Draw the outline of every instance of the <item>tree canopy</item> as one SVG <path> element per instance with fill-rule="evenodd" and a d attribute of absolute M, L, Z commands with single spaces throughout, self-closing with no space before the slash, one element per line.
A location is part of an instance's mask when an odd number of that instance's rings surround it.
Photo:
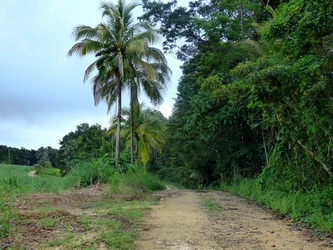
<path fill-rule="evenodd" d="M 294 0 L 288 1 L 251 1 L 247 0 L 233 1 L 212 0 L 208 1 L 190 1 L 188 7 L 178 7 L 176 1 L 166 3 L 146 0 L 142 3 L 145 14 L 139 17 L 160 26 L 165 38 L 163 45 L 166 52 L 174 51 L 184 62 L 182 67 L 183 73 L 178 86 L 178 92 L 172 115 L 169 120 L 165 146 L 160 160 L 154 161 L 159 167 L 150 165 L 153 170 L 162 175 L 166 173 L 164 169 L 174 173 L 173 178 L 179 181 L 190 176 L 195 177 L 199 183 L 206 185 L 216 185 L 213 183 L 231 182 L 239 178 L 257 177 L 262 179 L 265 185 L 272 185 L 283 177 L 286 184 L 283 188 L 286 190 L 292 186 L 305 189 L 311 186 L 324 186 L 330 183 L 332 172 L 331 142 L 332 126 L 330 120 L 332 112 L 332 24 L 332 1 L 317 1 Z"/>

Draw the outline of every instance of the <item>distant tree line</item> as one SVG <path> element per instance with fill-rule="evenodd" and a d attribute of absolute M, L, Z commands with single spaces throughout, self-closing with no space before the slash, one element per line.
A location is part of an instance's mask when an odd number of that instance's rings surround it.
<path fill-rule="evenodd" d="M 4 145 L 0 145 L 0 163 L 12 164 L 21 165 L 26 165 L 31 166 L 37 163 L 36 150 L 29 150 L 22 147 L 21 149 L 10 147 Z"/>
<path fill-rule="evenodd" d="M 53 167 L 61 169 L 64 173 L 68 173 L 73 164 L 82 161 L 86 161 L 90 159 L 102 157 L 103 155 L 112 153 L 111 140 L 111 136 L 107 135 L 107 129 L 103 128 L 99 125 L 90 125 L 86 123 L 78 124 L 76 131 L 71 132 L 64 136 L 62 140 L 60 140 L 60 149 L 55 149 L 51 147 L 41 147 L 36 150 L 30 150 L 23 148 L 20 149 L 3 145 L 0 145 L 0 163 L 33 166 L 40 165 L 40 167 Z"/>
<path fill-rule="evenodd" d="M 52 166 L 55 167 L 55 159 L 57 151 L 57 149 L 53 149 L 52 147 L 42 147 L 37 150 L 32 149 L 30 150 L 26 149 L 22 147 L 22 148 L 9 147 L 5 145 L 0 145 L 0 163 L 8 164 L 32 166 L 36 164 L 38 160 L 38 151 L 40 151 L 43 149 L 46 153 L 49 159 Z"/>

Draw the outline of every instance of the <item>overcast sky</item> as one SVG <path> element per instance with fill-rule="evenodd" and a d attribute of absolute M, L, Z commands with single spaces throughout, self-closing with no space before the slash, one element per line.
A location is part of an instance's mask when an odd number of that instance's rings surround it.
<path fill-rule="evenodd" d="M 6 145 L 12 147 L 32 149 L 50 146 L 54 148 L 59 148 L 59 141 L 68 133 L 76 130 L 76 126 L 85 122 L 91 124 L 99 124 L 108 128 L 110 117 L 116 113 L 114 107 L 108 115 L 105 103 L 94 106 L 90 82 L 82 83 L 84 71 L 94 58 L 80 58 L 76 56 L 68 57 L 67 52 L 76 43 L 71 36 L 72 29 L 76 26 L 82 24 L 94 27 L 101 21 L 101 13 L 99 9 L 100 0 L 50 0 L 46 1 L 36 0 L 1 0 L 0 17 L 0 80 L 1 87 L 0 94 L 0 145 Z M 167 117 L 170 113 L 176 96 L 178 80 L 181 74 L 179 67 L 181 63 L 176 60 L 174 56 L 168 56 L 168 63 L 173 72 L 173 77 L 165 96 L 165 101 L 159 108 Z M 141 100 L 148 104 L 148 100 L 142 96 Z M 128 98 L 126 93 L 123 98 L 127 101 L 128 106 Z"/>

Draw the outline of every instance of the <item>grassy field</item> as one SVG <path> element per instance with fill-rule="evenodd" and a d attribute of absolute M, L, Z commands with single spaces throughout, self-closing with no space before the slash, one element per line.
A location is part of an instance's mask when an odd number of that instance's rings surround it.
<path fill-rule="evenodd" d="M 66 179 L 52 176 L 42 176 L 44 177 L 36 176 L 28 176 L 29 172 L 33 170 L 33 167 L 29 166 L 25 166 L 5 164 L 0 164 L 0 190 L 1 194 L 9 194 L 13 195 L 20 194 L 24 194 L 34 192 L 57 192 L 65 188 Z"/>
<path fill-rule="evenodd" d="M 0 164 L 0 249 L 132 249 L 136 248 L 134 241 L 137 236 L 137 231 L 145 211 L 157 202 L 155 197 L 144 191 L 145 187 L 138 181 L 146 179 L 146 183 L 154 187 L 156 179 L 147 176 L 145 171 L 137 170 L 126 175 L 116 174 L 112 176 L 110 183 L 96 183 L 88 187 L 77 189 L 65 189 L 73 177 L 33 176 L 28 176 L 29 171 L 33 171 L 32 167 Z"/>
<path fill-rule="evenodd" d="M 31 166 L 12 165 L 10 164 L 0 164 L 0 174 L 1 178 L 6 177 L 14 176 L 19 177 L 24 177 L 28 176 L 28 173 L 33 170 L 33 167 Z"/>

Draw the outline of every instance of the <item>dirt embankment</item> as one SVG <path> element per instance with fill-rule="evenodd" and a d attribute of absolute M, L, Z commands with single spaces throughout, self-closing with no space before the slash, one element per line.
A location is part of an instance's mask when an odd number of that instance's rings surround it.
<path fill-rule="evenodd" d="M 237 250 L 246 249 L 260 250 L 259 249 L 307 250 L 330 249 L 324 246 L 331 243 L 326 239 L 326 242 L 320 241 L 315 241 L 304 228 L 301 228 L 296 224 L 286 220 L 280 220 L 276 218 L 269 212 L 246 200 L 237 197 L 225 192 L 215 191 L 168 190 L 155 194 L 161 197 L 161 203 L 154 207 L 145 218 L 137 241 L 138 249 L 149 249 L 154 250 L 173 249 L 194 250 L 233 249 Z"/>

